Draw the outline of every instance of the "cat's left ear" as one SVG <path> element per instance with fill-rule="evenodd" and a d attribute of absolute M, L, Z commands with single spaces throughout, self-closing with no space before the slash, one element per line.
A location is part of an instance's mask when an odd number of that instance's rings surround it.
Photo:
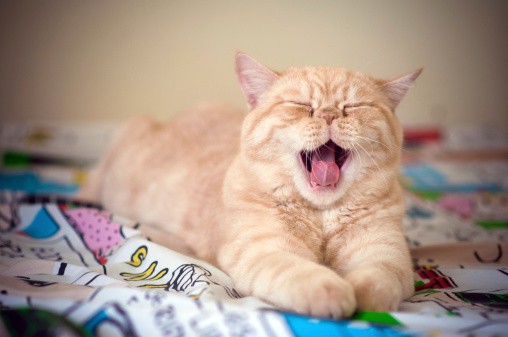
<path fill-rule="evenodd" d="M 390 107 L 393 111 L 398 106 L 400 102 L 407 92 L 412 86 L 415 80 L 416 80 L 423 70 L 423 67 L 413 72 L 391 80 L 381 82 L 381 88 L 382 90 L 388 98 Z"/>
<path fill-rule="evenodd" d="M 239 52 L 236 56 L 236 72 L 240 85 L 248 103 L 249 109 L 252 110 L 258 105 L 260 97 L 269 89 L 278 77 L 276 73 L 265 67 L 249 56 Z"/>

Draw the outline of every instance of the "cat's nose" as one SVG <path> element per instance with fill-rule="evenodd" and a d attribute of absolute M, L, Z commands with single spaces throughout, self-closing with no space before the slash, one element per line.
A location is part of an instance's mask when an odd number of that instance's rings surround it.
<path fill-rule="evenodd" d="M 335 114 L 328 114 L 322 117 L 323 118 L 327 121 L 328 126 L 329 124 L 330 126 L 332 122 L 337 116 Z"/>
<path fill-rule="evenodd" d="M 329 110 L 322 110 L 324 111 L 319 111 L 319 112 L 316 117 L 318 117 L 324 119 L 327 123 L 330 126 L 333 121 L 333 120 L 337 118 L 337 113 L 336 115 L 335 111 Z"/>

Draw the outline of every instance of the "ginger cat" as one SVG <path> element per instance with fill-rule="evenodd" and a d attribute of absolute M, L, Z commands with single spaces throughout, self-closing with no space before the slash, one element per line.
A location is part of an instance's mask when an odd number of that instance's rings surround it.
<path fill-rule="evenodd" d="M 404 212 L 403 194 L 398 179 L 402 132 L 393 111 L 422 70 L 391 80 L 378 80 L 364 74 L 343 69 L 325 68 L 291 68 L 283 72 L 273 72 L 245 54 L 237 54 L 236 72 L 250 109 L 248 114 L 222 107 L 197 108 L 162 125 L 146 117 L 135 119 L 125 125 L 81 192 L 82 197 L 102 202 L 107 209 L 120 215 L 162 227 L 181 239 L 197 257 L 214 263 L 232 277 L 239 293 L 256 296 L 283 309 L 324 317 L 348 317 L 356 310 L 377 311 L 396 310 L 401 300 L 413 294 L 413 274 L 409 251 L 400 225 Z"/>

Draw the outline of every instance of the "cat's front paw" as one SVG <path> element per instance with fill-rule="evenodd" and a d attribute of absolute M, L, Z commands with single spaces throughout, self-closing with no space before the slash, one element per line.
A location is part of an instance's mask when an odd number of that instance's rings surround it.
<path fill-rule="evenodd" d="M 356 302 L 352 286 L 333 271 L 323 267 L 315 271 L 295 276 L 285 287 L 278 290 L 276 295 L 269 299 L 277 306 L 288 310 L 307 315 L 328 318 L 341 318 L 351 316 L 356 308 Z"/>
<path fill-rule="evenodd" d="M 354 270 L 345 276 L 346 280 L 351 283 L 354 289 L 358 308 L 361 311 L 396 311 L 403 298 L 403 290 L 399 280 L 393 275 L 383 270 L 375 268 L 371 269 L 366 268 Z"/>

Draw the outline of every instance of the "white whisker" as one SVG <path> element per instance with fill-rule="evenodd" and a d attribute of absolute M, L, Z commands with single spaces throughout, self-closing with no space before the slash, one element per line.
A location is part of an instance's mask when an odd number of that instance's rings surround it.
<path fill-rule="evenodd" d="M 391 150 L 391 148 L 387 145 L 381 142 L 368 137 L 356 135 L 357 138 L 359 138 L 367 140 L 369 142 L 374 142 L 379 144 L 385 147 L 386 149 Z"/>
<path fill-rule="evenodd" d="M 356 137 L 363 139 L 364 139 L 370 142 L 374 142 L 379 144 L 385 147 L 386 149 L 391 150 L 391 148 L 387 145 L 382 142 L 376 140 L 368 137 L 362 136 L 357 135 Z M 406 149 L 402 146 L 396 146 L 394 145 L 393 147 L 398 149 L 405 153 L 412 155 L 419 156 L 419 155 L 417 152 Z"/>
<path fill-rule="evenodd" d="M 364 166 L 363 160 L 361 155 L 358 151 L 358 149 L 357 149 L 353 146 L 349 140 L 346 141 L 348 148 L 352 150 L 354 156 L 357 157 L 360 163 L 360 167 L 363 168 Z"/>
<path fill-rule="evenodd" d="M 383 177 L 383 178 L 386 184 L 388 181 L 386 177 L 381 169 L 370 153 L 362 146 L 359 142 L 355 141 L 354 144 L 358 145 L 358 146 L 364 150 L 364 151 L 369 157 L 376 166 Z"/>

